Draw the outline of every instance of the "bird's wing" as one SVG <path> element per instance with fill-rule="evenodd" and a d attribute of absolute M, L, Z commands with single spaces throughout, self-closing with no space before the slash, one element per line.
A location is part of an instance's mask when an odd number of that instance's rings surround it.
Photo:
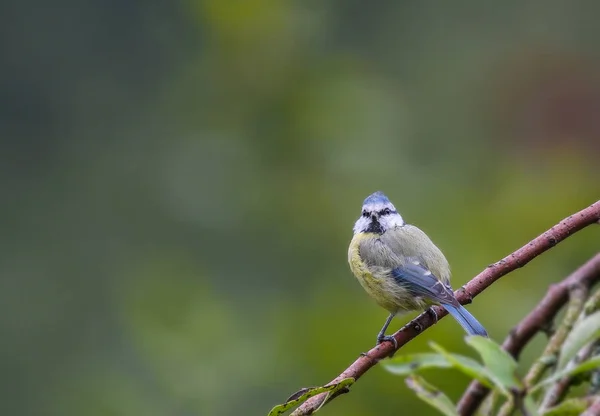
<path fill-rule="evenodd" d="M 449 285 L 450 273 L 450 267 L 445 257 L 438 247 L 432 242 L 426 234 L 417 227 L 407 224 L 407 225 L 386 231 L 379 239 L 390 251 L 394 253 L 396 258 L 401 259 L 401 263 L 394 266 L 402 266 L 406 263 L 406 259 L 413 259 L 418 261 L 423 268 L 432 272 L 435 276 L 443 281 L 445 285 Z"/>
<path fill-rule="evenodd" d="M 437 303 L 454 305 L 458 303 L 454 296 L 452 289 L 441 281 L 434 275 L 427 268 L 420 264 L 418 260 L 414 259 L 404 265 L 394 268 L 391 273 L 396 282 L 407 289 L 415 296 L 419 296 L 427 298 Z"/>

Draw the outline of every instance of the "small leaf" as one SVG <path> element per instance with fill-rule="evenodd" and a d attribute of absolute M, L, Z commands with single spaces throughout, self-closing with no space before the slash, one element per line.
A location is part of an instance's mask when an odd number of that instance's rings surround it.
<path fill-rule="evenodd" d="M 443 355 L 435 353 L 421 353 L 417 354 L 413 354 L 398 356 L 380 363 L 386 370 L 396 375 L 409 375 L 421 370 L 429 368 L 451 368 L 452 365 Z"/>
<path fill-rule="evenodd" d="M 309 392 L 314 389 L 316 389 L 319 387 L 311 387 L 309 388 L 303 388 L 296 392 L 291 395 L 286 401 L 286 403 L 292 401 L 299 399 L 303 395 Z"/>
<path fill-rule="evenodd" d="M 485 387 L 492 388 L 493 386 L 490 375 L 486 368 L 484 367 L 476 361 L 468 357 L 447 352 L 444 348 L 434 342 L 430 342 L 430 347 L 445 357 L 452 366 L 470 377 L 482 383 Z M 509 394 L 504 389 L 503 394 Z"/>
<path fill-rule="evenodd" d="M 557 381 L 565 377 L 571 377 L 576 375 L 590 370 L 597 369 L 600 365 L 600 356 L 595 356 L 591 358 L 571 368 L 570 368 L 555 372 L 553 375 L 543 380 L 539 383 L 530 389 L 530 394 L 534 394 L 536 392 L 542 387 Z"/>
<path fill-rule="evenodd" d="M 517 364 L 513 357 L 511 356 L 496 343 L 490 339 L 480 336 L 467 336 L 466 343 L 476 350 L 482 358 L 484 365 L 493 376 L 496 385 L 501 384 L 506 390 L 517 389 L 521 388 L 520 380 L 516 377 Z"/>
<path fill-rule="evenodd" d="M 455 406 L 451 400 L 441 391 L 434 386 L 428 383 L 421 377 L 416 375 L 413 375 L 405 379 L 407 386 L 415 392 L 418 397 L 447 416 L 458 416 Z"/>
<path fill-rule="evenodd" d="M 558 368 L 564 368 L 569 361 L 573 358 L 582 347 L 591 341 L 600 337 L 600 310 L 588 316 L 581 321 L 577 323 L 566 339 L 561 350 Z"/>
<path fill-rule="evenodd" d="M 588 399 L 581 397 L 569 399 L 564 401 L 558 405 L 549 409 L 543 413 L 543 416 L 577 416 L 581 414 L 586 410 L 589 405 L 589 401 Z"/>
<path fill-rule="evenodd" d="M 299 405 L 311 397 L 312 397 L 321 393 L 328 393 L 328 397 L 340 390 L 344 388 L 347 388 L 355 382 L 355 378 L 347 378 L 342 380 L 338 383 L 332 384 L 326 386 L 310 388 L 304 388 L 293 394 L 290 397 L 285 403 L 275 406 L 268 414 L 268 416 L 277 416 L 281 415 L 291 408 Z M 323 403 L 327 401 L 326 397 Z"/>

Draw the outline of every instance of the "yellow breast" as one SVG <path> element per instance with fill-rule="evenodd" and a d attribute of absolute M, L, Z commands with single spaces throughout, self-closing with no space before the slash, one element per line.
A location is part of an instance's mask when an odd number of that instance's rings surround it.
<path fill-rule="evenodd" d="M 360 242 L 364 239 L 368 237 L 368 235 L 364 233 L 355 234 L 350 243 L 348 254 L 348 259 L 351 270 L 358 280 L 363 284 L 362 280 L 366 279 L 370 280 L 373 278 L 371 274 L 368 269 L 367 265 L 361 259 L 359 250 Z"/>
<path fill-rule="evenodd" d="M 377 238 L 377 234 L 365 233 L 356 233 L 350 244 L 348 254 L 348 259 L 351 270 L 364 289 L 380 306 L 393 313 L 397 313 L 400 309 L 413 309 L 414 307 L 410 299 L 407 299 L 408 294 L 403 291 L 383 270 L 372 272 L 362 259 L 359 251 L 361 240 L 368 238 Z"/>

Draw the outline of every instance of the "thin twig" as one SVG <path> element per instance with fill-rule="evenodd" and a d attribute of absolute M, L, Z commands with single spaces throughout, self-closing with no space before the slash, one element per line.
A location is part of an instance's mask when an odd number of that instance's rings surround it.
<path fill-rule="evenodd" d="M 577 285 L 584 285 L 590 287 L 596 282 L 600 280 L 600 254 L 597 254 L 560 283 L 551 286 L 542 300 L 510 333 L 503 343 L 501 347 L 517 359 L 524 348 L 537 332 L 547 329 L 558 312 L 568 301 L 570 287 Z M 462 416 L 469 416 L 475 413 L 480 404 L 490 391 L 480 383 L 475 381 L 468 387 L 458 404 L 458 413 Z"/>
<path fill-rule="evenodd" d="M 479 415 L 491 415 L 493 410 L 496 409 L 497 405 L 500 401 L 500 399 L 504 397 L 498 389 L 493 389 L 489 395 L 485 399 L 481 405 L 479 409 Z"/>
<path fill-rule="evenodd" d="M 573 377 L 563 377 L 555 383 L 549 388 L 544 396 L 540 409 L 541 411 L 545 411 L 556 405 L 564 398 L 573 382 Z M 588 359 L 593 354 L 595 346 L 594 343 L 590 343 L 582 348 L 568 365 L 567 368 L 570 368 Z"/>
<path fill-rule="evenodd" d="M 573 285 L 570 291 L 569 304 L 562 322 L 546 346 L 541 356 L 533 364 L 530 370 L 525 377 L 524 382 L 526 389 L 530 388 L 540 380 L 546 370 L 551 367 L 557 362 L 559 353 L 564 342 L 574 325 L 582 311 L 589 292 L 589 287 L 582 285 Z"/>
<path fill-rule="evenodd" d="M 600 309 L 600 289 L 599 289 L 594 292 L 594 294 L 590 296 L 584 307 L 584 316 L 588 316 Z"/>
<path fill-rule="evenodd" d="M 462 304 L 470 303 L 475 296 L 479 294 L 501 277 L 506 274 L 525 265 L 534 258 L 551 248 L 579 230 L 600 220 L 600 200 L 565 219 L 527 244 L 498 262 L 490 265 L 456 293 L 457 300 Z M 357 379 L 380 361 L 396 351 L 392 342 L 384 342 L 371 349 L 365 356 L 361 356 L 330 383 L 335 383 L 345 378 L 352 377 Z M 399 349 L 429 327 L 436 323 L 430 313 L 424 312 L 394 334 Z M 326 394 L 320 394 L 309 399 L 293 412 L 292 416 L 310 415 L 318 408 L 326 398 Z M 448 313 L 441 307 L 434 307 L 437 315 L 437 320 L 441 319 Z"/>

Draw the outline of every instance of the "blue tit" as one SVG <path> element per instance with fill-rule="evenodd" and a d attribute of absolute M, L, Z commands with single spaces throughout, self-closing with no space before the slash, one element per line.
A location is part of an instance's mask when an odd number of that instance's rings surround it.
<path fill-rule="evenodd" d="M 384 341 L 391 341 L 396 345 L 395 338 L 385 335 L 386 330 L 394 316 L 403 312 L 424 309 L 435 304 L 442 305 L 468 334 L 487 336 L 486 330 L 456 299 L 450 284 L 450 267 L 444 255 L 425 233 L 415 226 L 407 224 L 387 197 L 381 192 L 375 192 L 364 200 L 361 216 L 354 225 L 354 234 L 349 247 L 348 258 L 351 270 L 366 292 L 382 307 L 388 310 L 390 314 L 377 337 L 378 344 Z"/>

